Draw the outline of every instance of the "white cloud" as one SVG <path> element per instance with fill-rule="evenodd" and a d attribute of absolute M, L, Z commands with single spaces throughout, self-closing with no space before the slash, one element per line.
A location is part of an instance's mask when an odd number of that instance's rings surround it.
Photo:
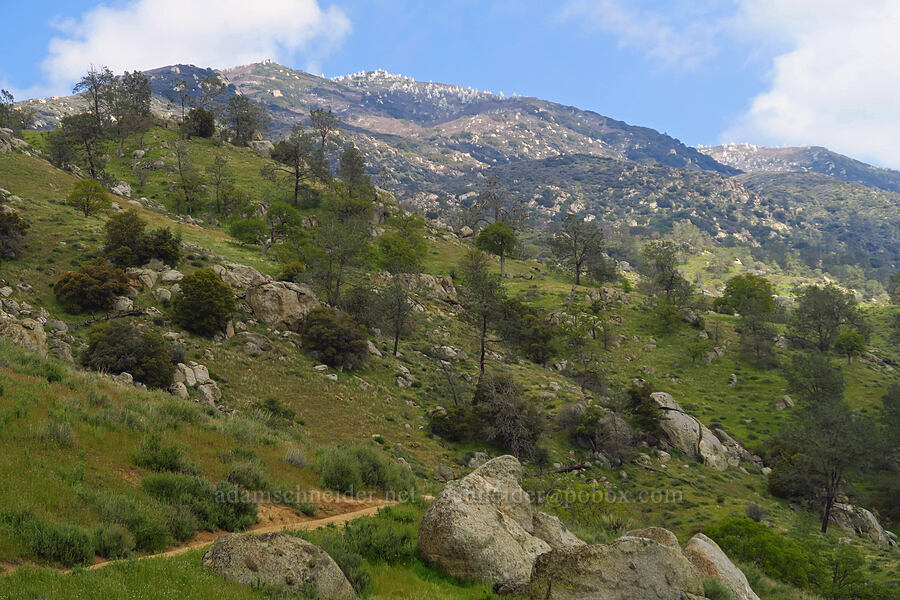
<path fill-rule="evenodd" d="M 349 33 L 351 25 L 344 12 L 334 7 L 322 8 L 317 0 L 136 0 L 121 6 L 111 7 L 100 5 L 76 18 L 55 24 L 61 35 L 52 39 L 43 66 L 47 85 L 59 93 L 66 93 L 91 64 L 108 66 L 115 72 L 138 69 L 143 70 L 178 63 L 185 63 L 220 68 L 254 62 L 267 58 L 285 61 L 298 55 L 310 71 L 316 69 L 319 61 Z"/>
<path fill-rule="evenodd" d="M 665 12 L 640 6 L 640 2 L 620 0 L 567 0 L 558 15 L 561 20 L 578 24 L 616 37 L 622 47 L 635 48 L 645 52 L 648 57 L 664 65 L 693 68 L 717 53 L 715 38 L 721 25 L 717 18 L 699 18 L 699 13 L 707 13 L 717 2 L 710 4 L 710 0 L 698 0 L 687 5 L 676 0 L 667 1 Z M 678 19 L 674 16 L 686 14 L 694 18 Z"/>
<path fill-rule="evenodd" d="M 774 58 L 765 91 L 753 98 L 747 111 L 722 136 L 722 141 L 746 141 L 763 144 L 796 145 L 822 145 L 854 157 L 900 169 L 900 76 L 900 38 L 897 34 L 897 25 L 900 21 L 900 4 L 895 0 L 792 0 L 745 0 L 736 20 L 747 33 L 775 41 L 787 48 Z"/>

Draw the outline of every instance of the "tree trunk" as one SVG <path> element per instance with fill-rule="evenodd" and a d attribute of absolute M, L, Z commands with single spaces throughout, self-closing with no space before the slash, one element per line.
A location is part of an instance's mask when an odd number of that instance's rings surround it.
<path fill-rule="evenodd" d="M 480 366 L 479 377 L 483 377 L 485 369 L 484 367 L 485 363 L 486 345 L 487 323 L 487 316 L 483 314 L 482 317 L 482 326 L 480 340 Z"/>
<path fill-rule="evenodd" d="M 401 328 L 398 324 L 395 328 L 394 342 L 393 349 L 393 356 L 397 356 L 398 351 L 398 347 L 400 336 L 400 330 Z"/>
<path fill-rule="evenodd" d="M 834 501 L 834 494 L 828 494 L 826 501 L 821 528 L 822 534 L 827 533 L 827 530 Z"/>
<path fill-rule="evenodd" d="M 502 248 L 499 254 L 500 264 L 500 274 L 501 278 L 505 276 L 505 254 Z"/>

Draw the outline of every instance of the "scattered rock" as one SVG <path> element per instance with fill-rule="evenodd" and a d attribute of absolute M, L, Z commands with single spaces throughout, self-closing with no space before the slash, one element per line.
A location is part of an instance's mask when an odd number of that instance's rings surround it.
<path fill-rule="evenodd" d="M 456 479 L 456 475 L 454 471 L 449 467 L 441 462 L 438 467 L 435 477 L 436 481 L 443 483 Z"/>
<path fill-rule="evenodd" d="M 212 270 L 218 274 L 224 282 L 230 286 L 236 292 L 243 292 L 251 287 L 261 285 L 270 281 L 271 278 L 248 266 L 228 262 L 223 265 L 212 265 Z"/>
<path fill-rule="evenodd" d="M 351 585 L 334 560 L 322 549 L 302 539 L 282 533 L 271 533 L 260 535 L 236 533 L 219 536 L 203 557 L 203 564 L 224 579 L 246 585 L 257 585 L 261 583 L 294 590 L 299 594 L 306 593 L 305 587 L 313 587 L 318 598 L 348 599 L 357 597 Z"/>
<path fill-rule="evenodd" d="M 785 395 L 776 402 L 776 410 L 781 411 L 787 408 L 791 408 L 795 406 L 795 403 L 789 395 Z"/>
<path fill-rule="evenodd" d="M 221 399 L 222 394 L 216 383 L 213 381 L 208 381 L 207 383 L 197 386 L 197 390 L 202 398 L 207 404 L 214 405 L 217 401 Z"/>
<path fill-rule="evenodd" d="M 184 275 L 180 272 L 174 269 L 170 269 L 161 273 L 159 277 L 160 281 L 164 283 L 172 283 L 180 281 L 183 279 Z"/>
<path fill-rule="evenodd" d="M 169 391 L 174 396 L 184 399 L 189 399 L 189 394 L 187 388 L 183 382 L 175 382 L 170 386 Z"/>
<path fill-rule="evenodd" d="M 471 469 L 476 469 L 478 468 L 490 460 L 490 456 L 484 452 L 474 452 L 472 456 L 468 459 L 467 466 Z M 446 410 L 441 407 L 437 407 L 437 409 L 441 409 L 443 412 L 443 416 L 446 416 Z M 432 411 L 429 411 L 430 416 Z"/>
<path fill-rule="evenodd" d="M 171 291 L 167 288 L 161 287 L 154 290 L 153 295 L 157 302 L 165 304 L 171 301 L 172 296 Z"/>
<path fill-rule="evenodd" d="M 195 378 L 198 385 L 207 383 L 211 381 L 208 371 L 207 367 L 203 365 L 199 364 L 195 362 L 191 362 L 189 366 L 193 372 Z"/>
<path fill-rule="evenodd" d="M 642 529 L 630 531 L 624 535 L 629 536 L 643 538 L 653 540 L 665 546 L 674 548 L 680 550 L 680 545 L 677 538 L 674 533 L 666 529 L 658 527 L 651 527 Z"/>
<path fill-rule="evenodd" d="M 132 310 L 134 307 L 133 300 L 125 296 L 120 296 L 115 299 L 113 306 L 113 310 L 117 312 L 124 312 Z"/>
<path fill-rule="evenodd" d="M 457 291 L 449 277 L 440 278 L 429 274 L 420 273 L 416 274 L 402 274 L 394 275 L 384 272 L 378 272 L 372 275 L 372 280 L 375 285 L 386 286 L 397 280 L 405 290 L 422 294 L 432 299 L 446 302 L 454 305 L 459 304 Z"/>
<path fill-rule="evenodd" d="M 244 331 L 237 335 L 241 341 L 243 351 L 248 354 L 255 355 L 268 351 L 274 348 L 273 344 L 266 336 L 257 333 Z"/>
<path fill-rule="evenodd" d="M 686 545 L 683 551 L 684 556 L 694 565 L 702 578 L 715 578 L 730 591 L 735 600 L 760 600 L 751 588 L 745 575 L 728 557 L 714 541 L 703 534 L 699 533 L 693 536 Z"/>
<path fill-rule="evenodd" d="M 378 357 L 382 357 L 383 355 L 381 351 L 377 347 L 371 340 L 367 340 L 367 346 L 369 354 L 374 355 Z"/>
<path fill-rule="evenodd" d="M 122 386 L 130 386 L 134 385 L 133 376 L 129 373 L 123 372 L 112 377 L 112 378 L 115 383 Z"/>
<path fill-rule="evenodd" d="M 732 373 L 729 377 L 729 379 L 727 384 L 730 388 L 736 385 L 738 381 L 738 378 L 736 374 Z"/>
<path fill-rule="evenodd" d="M 192 368 L 182 363 L 177 363 L 174 375 L 174 381 L 183 383 L 188 387 L 194 387 L 197 383 L 196 377 Z"/>
<path fill-rule="evenodd" d="M 130 185 L 126 182 L 120 181 L 110 188 L 110 192 L 116 195 L 130 198 L 132 194 L 132 189 Z"/>
<path fill-rule="evenodd" d="M 42 356 L 47 355 L 47 339 L 46 334 L 41 324 L 30 318 L 18 320 L 0 311 L 0 336 L 8 339 L 15 345 Z"/>
<path fill-rule="evenodd" d="M 458 233 L 459 237 L 464 238 L 469 238 L 473 236 L 474 232 L 470 226 L 464 226 L 459 229 L 457 233 Z"/>
<path fill-rule="evenodd" d="M 836 502 L 833 507 L 830 521 L 846 532 L 875 541 L 886 546 L 897 546 L 897 541 L 882 526 L 872 512 L 864 508 L 845 503 Z"/>

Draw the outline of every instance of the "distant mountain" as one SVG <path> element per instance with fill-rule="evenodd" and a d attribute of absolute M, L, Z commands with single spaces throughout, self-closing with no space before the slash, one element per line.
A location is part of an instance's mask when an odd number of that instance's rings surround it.
<path fill-rule="evenodd" d="M 341 138 L 359 145 L 369 157 L 373 172 L 385 167 L 394 173 L 399 191 L 418 199 L 441 192 L 439 185 L 449 177 L 471 177 L 491 167 L 521 160 L 533 160 L 569 154 L 582 154 L 692 170 L 704 170 L 733 175 L 739 171 L 722 164 L 675 139 L 648 128 L 635 126 L 591 112 L 534 98 L 507 97 L 453 85 L 417 81 L 381 70 L 328 79 L 267 61 L 218 71 L 187 65 L 176 65 L 147 71 L 154 97 L 154 111 L 175 116 L 180 112 L 180 102 L 172 89 L 186 81 L 186 94 L 197 98 L 201 80 L 217 73 L 229 84 L 224 97 L 242 94 L 266 105 L 273 118 L 267 137 L 279 138 L 308 116 L 310 108 L 331 108 L 342 123 Z M 55 128 L 62 116 L 84 109 L 84 100 L 76 96 L 25 101 L 37 110 L 39 129 Z"/>
<path fill-rule="evenodd" d="M 832 176 L 843 181 L 857 183 L 870 187 L 900 193 L 900 171 L 878 168 L 819 146 L 771 148 L 746 144 L 730 144 L 725 146 L 699 147 L 699 151 L 713 158 L 718 162 L 746 172 L 772 171 L 777 172 L 809 172 Z"/>

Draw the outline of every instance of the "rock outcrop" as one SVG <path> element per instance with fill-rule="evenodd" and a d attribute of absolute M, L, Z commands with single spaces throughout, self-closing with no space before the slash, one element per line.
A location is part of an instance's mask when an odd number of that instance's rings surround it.
<path fill-rule="evenodd" d="M 898 546 L 897 537 L 892 533 L 885 530 L 871 511 L 861 507 L 846 503 L 836 502 L 833 506 L 830 521 L 848 533 L 869 539 L 886 546 Z"/>
<path fill-rule="evenodd" d="M 0 310 L 0 336 L 9 339 L 12 343 L 29 351 L 43 356 L 47 355 L 47 337 L 41 324 L 30 318 L 17 319 Z"/>
<path fill-rule="evenodd" d="M 605 545 L 589 545 L 557 549 L 540 556 L 535 563 L 529 591 L 531 600 L 680 600 L 686 594 L 702 594 L 703 588 L 701 579 L 696 569 L 683 555 L 677 545 L 673 547 L 645 537 L 625 536 Z"/>
<path fill-rule="evenodd" d="M 203 557 L 203 564 L 224 579 L 246 585 L 257 585 L 261 583 L 302 593 L 309 587 L 314 588 L 317 598 L 348 599 L 357 597 L 351 585 L 334 560 L 322 549 L 300 538 L 280 533 L 271 533 L 260 535 L 236 533 L 220 536 Z"/>
<path fill-rule="evenodd" d="M 218 274 L 224 282 L 230 286 L 238 294 L 244 292 L 251 287 L 261 285 L 270 281 L 272 279 L 251 267 L 230 262 L 223 265 L 213 265 L 212 270 Z"/>
<path fill-rule="evenodd" d="M 658 406 L 662 415 L 661 426 L 669 442 L 690 456 L 717 470 L 726 470 L 730 465 L 735 466 L 739 463 L 739 459 L 733 456 L 712 432 L 695 418 L 684 411 L 669 393 L 662 392 L 651 393 L 651 398 Z"/>
<path fill-rule="evenodd" d="M 690 538 L 683 551 L 684 555 L 698 571 L 702 578 L 715 578 L 730 591 L 735 600 L 760 600 L 750 586 L 745 575 L 728 557 L 714 541 L 703 534 L 699 533 Z"/>
<path fill-rule="evenodd" d="M 373 282 L 377 285 L 387 285 L 396 279 L 406 291 L 416 292 L 434 300 L 438 300 L 453 304 L 459 304 L 458 294 L 452 280 L 448 277 L 439 278 L 433 275 L 421 273 L 415 274 L 405 274 L 391 275 L 385 272 L 379 272 L 372 275 Z"/>
<path fill-rule="evenodd" d="M 245 300 L 256 317 L 269 326 L 299 332 L 306 317 L 310 311 L 320 305 L 312 289 L 308 285 L 279 281 L 271 281 L 248 288 L 246 293 Z"/>
<path fill-rule="evenodd" d="M 535 519 L 528 494 L 521 488 L 522 468 L 518 460 L 511 456 L 502 456 L 489 461 L 462 479 L 448 482 L 427 511 L 420 525 L 418 543 L 420 551 L 427 562 L 457 578 L 498 583 L 523 583 L 529 580 L 535 559 L 553 548 L 583 544 L 556 519 L 540 516 Z"/>

